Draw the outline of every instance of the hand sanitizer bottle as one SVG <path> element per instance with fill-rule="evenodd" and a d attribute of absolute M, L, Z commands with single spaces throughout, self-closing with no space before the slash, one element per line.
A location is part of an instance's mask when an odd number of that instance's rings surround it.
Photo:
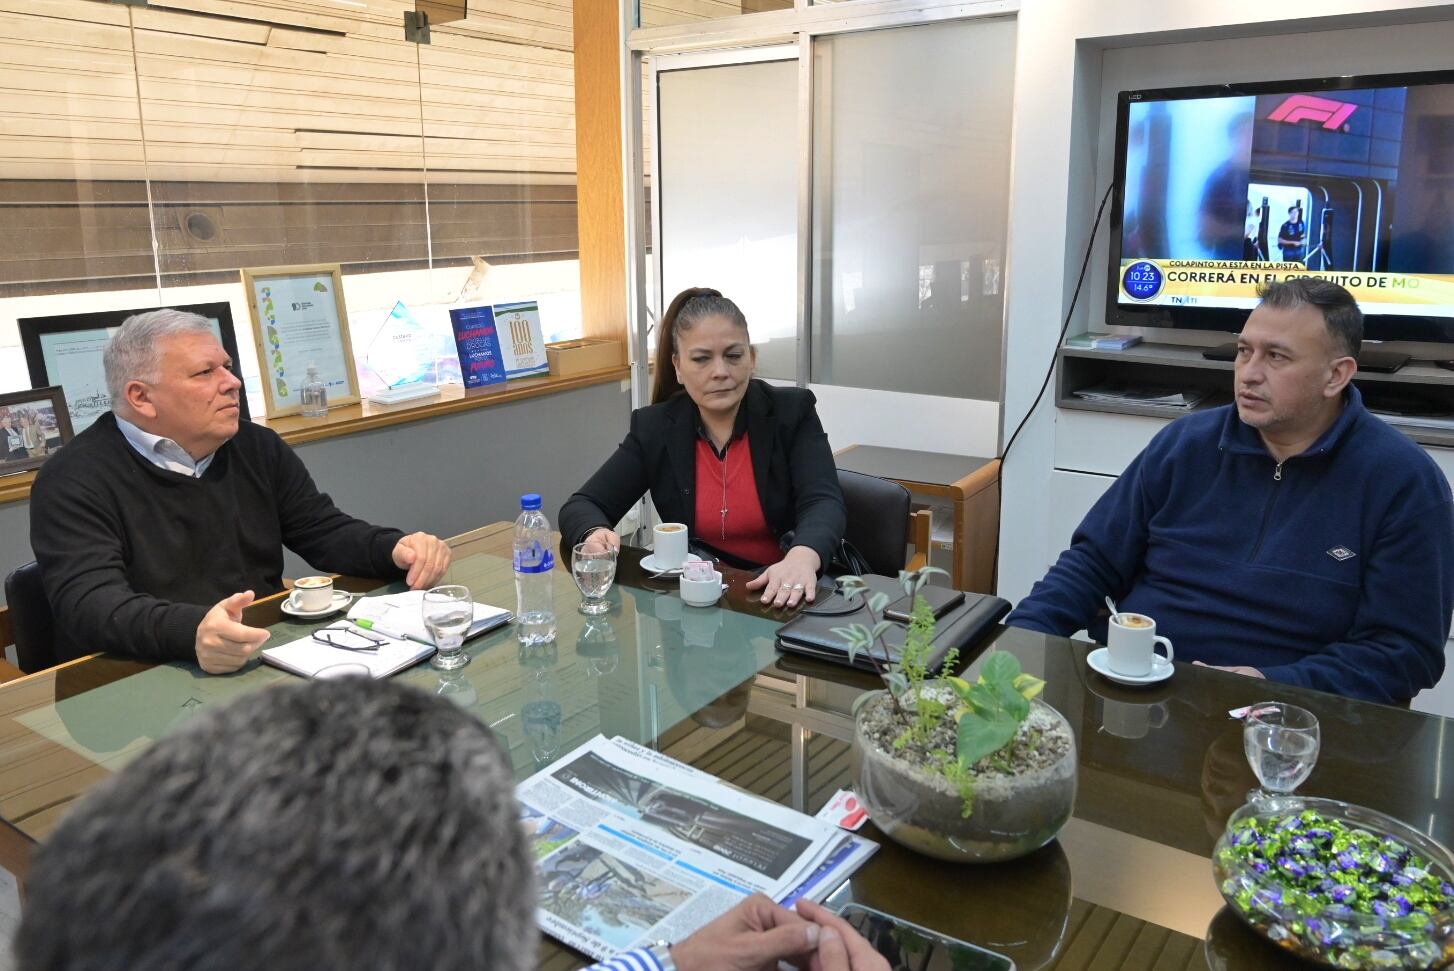
<path fill-rule="evenodd" d="M 310 363 L 307 367 L 307 379 L 300 391 L 301 413 L 302 417 L 315 418 L 325 417 L 328 411 L 326 387 L 319 375 L 317 366 Z"/>

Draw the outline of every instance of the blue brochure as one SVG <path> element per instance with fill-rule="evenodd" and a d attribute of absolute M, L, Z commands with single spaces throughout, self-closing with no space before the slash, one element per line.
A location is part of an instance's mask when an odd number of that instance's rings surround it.
<path fill-rule="evenodd" d="M 458 353 L 464 386 L 470 388 L 501 382 L 507 378 L 492 306 L 476 307 L 450 309 L 449 313 Z"/>

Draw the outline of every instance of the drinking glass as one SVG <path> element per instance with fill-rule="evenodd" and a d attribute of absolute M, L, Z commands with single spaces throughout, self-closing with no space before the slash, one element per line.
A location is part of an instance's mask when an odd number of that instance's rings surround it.
<path fill-rule="evenodd" d="M 426 591 L 422 603 L 422 619 L 437 648 L 431 662 L 431 666 L 438 670 L 455 670 L 468 664 L 470 659 L 464 648 L 464 640 L 473 619 L 473 603 L 469 589 L 462 585 L 442 585 Z"/>
<path fill-rule="evenodd" d="M 1252 706 L 1244 721 L 1244 749 L 1248 760 L 1261 785 L 1261 789 L 1252 791 L 1251 800 L 1260 801 L 1290 794 L 1304 782 L 1315 766 L 1320 748 L 1320 732 L 1317 717 L 1303 708 L 1280 702 L 1263 702 Z"/>
<path fill-rule="evenodd" d="M 599 615 L 609 611 L 611 605 L 605 598 L 613 582 L 616 567 L 617 553 L 613 549 L 587 552 L 584 543 L 574 546 L 572 553 L 572 571 L 575 582 L 584 598 L 578 608 L 580 613 L 588 615 Z"/>

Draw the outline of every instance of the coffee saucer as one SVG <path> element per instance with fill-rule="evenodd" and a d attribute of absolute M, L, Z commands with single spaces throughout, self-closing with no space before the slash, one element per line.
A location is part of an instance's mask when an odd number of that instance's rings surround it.
<path fill-rule="evenodd" d="M 1109 666 L 1109 652 L 1107 648 L 1101 647 L 1090 652 L 1087 658 L 1087 663 L 1094 671 L 1112 681 L 1129 686 L 1140 686 L 1158 683 L 1171 677 L 1174 672 L 1174 664 L 1158 654 L 1153 656 L 1152 670 L 1147 674 L 1140 676 L 1125 675 L 1115 671 Z"/>
<path fill-rule="evenodd" d="M 683 566 L 668 567 L 663 565 L 659 565 L 654 553 L 649 553 L 639 561 L 641 568 L 658 576 L 670 576 L 682 573 Z M 701 560 L 703 558 L 695 554 L 688 554 L 687 561 Z"/>
<path fill-rule="evenodd" d="M 352 595 L 346 592 L 334 590 L 330 605 L 320 610 L 307 611 L 293 605 L 291 595 L 283 601 L 280 608 L 284 614 L 304 619 L 314 619 L 330 615 L 348 606 L 352 600 Z"/>

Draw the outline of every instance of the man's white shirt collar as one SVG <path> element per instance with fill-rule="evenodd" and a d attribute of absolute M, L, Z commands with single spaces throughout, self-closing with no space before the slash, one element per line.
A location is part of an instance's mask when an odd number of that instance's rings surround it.
<path fill-rule="evenodd" d="M 129 443 L 141 455 L 159 467 L 188 476 L 201 478 L 215 456 L 215 452 L 199 460 L 193 460 L 189 453 L 173 440 L 149 433 L 118 415 L 114 415 L 118 428 Z"/>

